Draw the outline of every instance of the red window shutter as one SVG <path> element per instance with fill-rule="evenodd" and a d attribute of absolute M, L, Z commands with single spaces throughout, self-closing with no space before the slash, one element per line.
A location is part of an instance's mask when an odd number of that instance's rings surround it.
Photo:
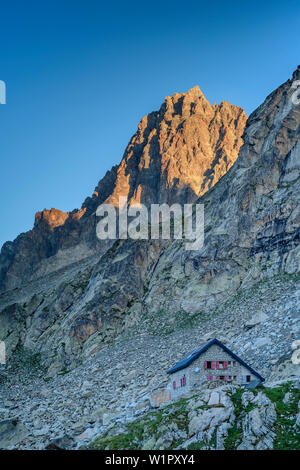
<path fill-rule="evenodd" d="M 204 368 L 207 369 L 207 361 L 204 361 Z"/>
<path fill-rule="evenodd" d="M 228 380 L 228 376 L 225 376 L 225 380 L 227 381 Z"/>
<path fill-rule="evenodd" d="M 215 369 L 215 361 L 212 361 L 212 369 Z"/>
<path fill-rule="evenodd" d="M 216 369 L 219 369 L 219 361 L 216 361 Z"/>
<path fill-rule="evenodd" d="M 226 360 L 225 362 L 224 360 L 224 369 L 227 369 L 227 365 L 228 365 Z"/>

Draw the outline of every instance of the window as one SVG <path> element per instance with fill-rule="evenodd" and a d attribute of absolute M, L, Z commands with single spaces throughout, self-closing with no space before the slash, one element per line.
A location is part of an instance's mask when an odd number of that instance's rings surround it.
<path fill-rule="evenodd" d="M 207 380 L 210 381 L 214 380 L 213 379 L 213 376 L 207 376 Z"/>
<path fill-rule="evenodd" d="M 221 370 L 226 369 L 227 369 L 228 365 L 228 362 L 226 361 L 217 361 L 216 364 L 216 368 Z"/>
<path fill-rule="evenodd" d="M 215 369 L 216 365 L 216 362 L 214 361 L 204 361 L 204 368 L 207 369 Z"/>
<path fill-rule="evenodd" d="M 251 375 L 246 375 L 248 376 L 242 376 L 243 383 L 249 383 L 251 380 Z"/>
<path fill-rule="evenodd" d="M 233 365 L 235 368 L 236 364 L 236 361 L 233 361 Z"/>
<path fill-rule="evenodd" d="M 204 369 L 209 369 L 226 370 L 231 363 L 232 362 L 224 361 L 204 361 Z"/>
<path fill-rule="evenodd" d="M 176 390 L 178 388 L 186 386 L 186 376 L 184 375 L 180 380 L 180 385 L 179 382 L 173 381 L 172 386 L 173 384 L 173 389 Z"/>

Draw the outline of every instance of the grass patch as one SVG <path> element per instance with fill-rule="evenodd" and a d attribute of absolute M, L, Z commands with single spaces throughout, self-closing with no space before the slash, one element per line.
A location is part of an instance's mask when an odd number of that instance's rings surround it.
<path fill-rule="evenodd" d="M 266 388 L 265 392 L 269 399 L 274 403 L 277 414 L 277 418 L 274 424 L 274 431 L 276 435 L 273 445 L 274 449 L 279 450 L 300 450 L 300 433 L 298 428 L 297 430 L 295 426 L 296 420 L 296 416 L 298 412 L 298 403 L 300 399 L 300 390 L 296 388 L 290 383 L 287 383 L 275 388 Z M 282 402 L 286 393 L 290 393 L 290 397 L 287 403 Z"/>
<path fill-rule="evenodd" d="M 224 442 L 224 446 L 225 450 L 236 450 L 242 436 L 242 430 L 240 429 L 238 429 L 237 425 L 234 425 L 233 427 L 229 429 L 228 434 Z"/>
<path fill-rule="evenodd" d="M 16 349 L 14 354 L 10 362 L 11 370 L 16 371 L 22 370 L 29 375 L 35 376 L 36 375 L 40 375 L 45 373 L 47 369 L 42 362 L 42 357 L 40 353 L 36 353 L 30 350 L 25 348 L 22 346 L 18 346 Z"/>
<path fill-rule="evenodd" d="M 189 401 L 192 397 L 187 399 L 183 399 L 160 410 L 152 412 L 144 417 L 126 425 L 126 432 L 121 433 L 114 435 L 109 434 L 113 431 L 108 431 L 105 435 L 98 438 L 86 448 L 90 449 L 133 450 L 139 450 L 148 439 L 153 438 L 157 440 L 164 435 L 166 431 L 174 423 L 181 431 L 188 431 L 188 413 L 187 406 Z M 177 440 L 175 438 L 168 448 L 173 449 L 177 447 L 183 442 L 183 437 Z"/>
<path fill-rule="evenodd" d="M 202 441 L 196 441 L 198 442 L 194 442 L 188 445 L 187 448 L 189 450 L 202 450 L 204 446 L 205 448 L 205 443 Z"/>
<path fill-rule="evenodd" d="M 231 395 L 231 399 L 233 403 L 234 407 L 235 415 L 237 419 L 244 410 L 244 408 L 242 404 L 242 396 L 244 392 L 244 390 L 242 389 L 238 389 L 235 393 Z"/>

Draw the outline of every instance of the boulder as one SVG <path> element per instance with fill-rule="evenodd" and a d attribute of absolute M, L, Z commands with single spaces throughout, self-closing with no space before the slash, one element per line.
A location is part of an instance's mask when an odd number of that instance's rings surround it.
<path fill-rule="evenodd" d="M 271 342 L 270 338 L 266 337 L 259 337 L 254 341 L 253 346 L 255 348 L 259 348 L 265 346 L 269 344 L 271 344 Z"/>
<path fill-rule="evenodd" d="M 162 390 L 158 390 L 153 392 L 150 397 L 150 403 L 152 407 L 156 408 L 165 403 L 169 402 L 171 399 L 171 394 L 169 390 L 168 389 L 164 389 Z"/>
<path fill-rule="evenodd" d="M 256 314 L 252 316 L 252 318 L 245 323 L 245 328 L 248 329 L 249 329 L 263 322 L 268 318 L 266 314 L 262 312 L 257 312 Z"/>
<path fill-rule="evenodd" d="M 19 420 L 17 416 L 13 418 L 7 419 L 0 421 L 0 449 L 6 449 L 12 446 L 14 446 L 20 442 L 29 434 L 27 429 Z"/>
<path fill-rule="evenodd" d="M 210 398 L 208 402 L 208 405 L 211 406 L 218 405 L 220 402 L 220 396 L 218 392 L 217 391 L 213 391 L 210 396 Z"/>
<path fill-rule="evenodd" d="M 64 435 L 64 436 L 56 438 L 57 439 L 52 440 L 46 445 L 45 450 L 68 450 L 73 448 L 74 446 L 74 442 L 72 438 L 68 435 Z"/>

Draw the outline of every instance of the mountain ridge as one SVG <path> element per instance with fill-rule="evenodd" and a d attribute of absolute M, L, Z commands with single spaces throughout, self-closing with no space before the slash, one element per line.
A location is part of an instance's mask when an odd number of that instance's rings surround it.
<path fill-rule="evenodd" d="M 65 349 L 58 354 L 56 362 L 52 363 L 53 370 L 68 361 L 74 362 L 79 355 L 87 356 L 95 349 L 104 347 L 106 343 L 112 341 L 137 322 L 151 321 L 155 326 L 157 312 L 164 312 L 163 317 L 174 317 L 196 316 L 213 311 L 242 289 L 250 287 L 264 277 L 270 277 L 280 273 L 296 273 L 300 271 L 299 236 L 299 124 L 300 118 L 299 105 L 291 102 L 293 81 L 300 77 L 299 68 L 293 79 L 286 82 L 266 98 L 263 104 L 249 117 L 244 134 L 244 144 L 240 150 L 238 159 L 225 175 L 198 200 L 205 205 L 205 239 L 203 248 L 198 251 L 185 251 L 183 240 L 116 240 L 106 251 L 95 256 L 93 252 L 72 265 L 58 269 L 54 256 L 54 275 L 49 288 L 45 276 L 25 287 L 0 296 L 0 304 L 4 310 L 13 308 L 8 303 L 14 299 L 16 312 L 10 318 L 16 328 L 11 338 L 11 352 L 21 340 L 26 347 L 50 350 L 64 344 Z M 24 315 L 32 317 L 32 326 L 24 329 L 24 322 L 17 320 Z M 70 246 L 66 248 L 67 257 L 74 256 L 74 247 Z M 26 306 L 24 310 L 18 296 Z M 8 311 L 2 317 L 7 319 Z"/>
<path fill-rule="evenodd" d="M 118 205 L 118 196 L 127 196 L 129 205 L 141 202 L 147 205 L 154 203 L 192 202 L 216 183 L 232 165 L 237 157 L 242 141 L 242 134 L 247 118 L 242 108 L 223 101 L 219 104 L 210 105 L 197 85 L 185 93 L 176 93 L 170 97 L 166 97 L 159 110 L 146 115 L 140 121 L 136 132 L 127 146 L 120 164 L 112 167 L 99 182 L 91 197 L 86 198 L 80 209 L 64 212 L 54 208 L 36 213 L 33 229 L 20 235 L 12 242 L 6 242 L 1 249 L 0 260 L 0 291 L 13 288 L 44 275 L 54 269 L 62 267 L 70 263 L 70 256 L 66 251 L 74 247 L 74 262 L 91 255 L 105 252 L 112 243 L 99 241 L 96 236 L 96 208 L 103 203 Z M 54 257 L 58 259 L 51 259 L 48 264 L 46 260 Z"/>
<path fill-rule="evenodd" d="M 300 251 L 300 102 L 293 100 L 296 81 L 300 80 L 300 66 L 293 76 L 271 93 L 249 117 L 243 136 L 244 143 L 234 164 L 218 182 L 196 200 L 205 208 L 205 240 L 201 250 L 187 251 L 183 240 L 116 240 L 105 252 L 91 255 L 59 269 L 53 256 L 54 270 L 21 286 L 0 294 L 0 338 L 6 345 L 7 363 L 0 389 L 3 394 L 8 429 L 4 447 L 29 448 L 46 448 L 52 438 L 55 444 L 75 448 L 93 442 L 91 447 L 169 449 L 171 445 L 192 448 L 222 449 L 226 448 L 251 449 L 296 448 L 299 442 L 296 428 L 299 424 L 299 365 L 292 360 L 299 337 Z M 213 338 L 217 338 L 263 376 L 266 380 L 264 390 L 244 390 L 230 384 L 212 383 L 213 390 L 206 384 L 195 390 L 198 401 L 189 395 L 192 408 L 183 420 L 186 428 L 183 434 L 171 423 L 141 434 L 140 419 L 153 421 L 153 410 L 169 381 L 166 371 L 186 354 Z M 174 421 L 172 413 L 178 407 L 182 415 L 182 401 L 157 410 L 159 415 Z M 12 425 L 17 426 L 21 434 L 15 442 L 8 435 Z M 222 406 L 207 406 L 213 393 Z M 76 248 L 69 246 L 65 253 L 72 257 Z M 134 428 L 137 432 L 138 441 L 131 433 Z M 286 425 L 282 427 L 283 411 Z"/>

